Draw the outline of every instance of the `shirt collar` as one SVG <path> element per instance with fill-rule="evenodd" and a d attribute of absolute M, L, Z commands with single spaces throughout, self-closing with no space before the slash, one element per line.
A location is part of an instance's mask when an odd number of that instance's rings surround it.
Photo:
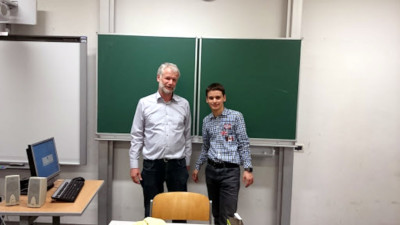
<path fill-rule="evenodd" d="M 228 109 L 225 107 L 224 106 L 223 113 L 222 111 L 221 115 L 226 116 L 227 116 L 228 112 Z"/>
<path fill-rule="evenodd" d="M 229 108 L 228 110 L 225 106 L 221 114 L 217 117 L 214 116 L 212 112 L 210 115 L 210 119 L 214 119 L 220 117 L 226 117 L 229 113 Z"/>
<path fill-rule="evenodd" d="M 161 96 L 158 90 L 157 90 L 156 94 L 155 92 L 157 101 L 161 101 L 165 102 Z M 176 96 L 173 92 L 173 95 L 171 99 L 171 103 L 172 101 L 176 102 L 177 101 Z"/>

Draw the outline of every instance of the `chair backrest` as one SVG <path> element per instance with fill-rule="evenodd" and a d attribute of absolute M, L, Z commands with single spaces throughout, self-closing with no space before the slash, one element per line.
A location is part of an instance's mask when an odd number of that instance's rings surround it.
<path fill-rule="evenodd" d="M 161 193 L 155 196 L 151 204 L 151 217 L 159 218 L 166 220 L 187 220 L 208 221 L 210 225 L 212 223 L 211 216 L 211 202 L 207 196 L 198 193 L 188 192 L 168 192 L 164 193 Z"/>

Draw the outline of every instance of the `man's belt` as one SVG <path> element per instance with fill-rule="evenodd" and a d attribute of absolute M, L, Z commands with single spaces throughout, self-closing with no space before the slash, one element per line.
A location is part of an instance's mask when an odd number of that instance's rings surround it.
<path fill-rule="evenodd" d="M 174 161 L 178 161 L 183 160 L 186 158 L 178 159 L 172 159 L 162 158 L 164 159 L 159 159 L 151 160 L 145 159 L 143 160 L 150 161 L 155 161 L 159 162 L 160 161 L 167 162 L 172 161 L 170 162 Z"/>
<path fill-rule="evenodd" d="M 238 168 L 239 166 L 238 164 L 226 162 L 216 162 L 210 159 L 207 160 L 209 161 L 207 161 L 209 165 L 213 166 L 215 168 Z"/>

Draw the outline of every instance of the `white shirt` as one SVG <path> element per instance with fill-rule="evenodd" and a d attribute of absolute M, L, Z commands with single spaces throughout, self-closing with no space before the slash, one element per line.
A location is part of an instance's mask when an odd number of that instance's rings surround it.
<path fill-rule="evenodd" d="M 170 102 L 165 102 L 157 90 L 157 93 L 141 98 L 138 103 L 131 130 L 131 147 L 129 151 L 131 168 L 139 168 L 139 159 L 141 151 L 144 158 L 150 160 L 161 159 L 180 159 L 185 158 L 188 167 L 190 164 L 190 159 L 192 151 L 191 136 L 191 116 L 189 104 L 187 100 L 174 94 Z"/>

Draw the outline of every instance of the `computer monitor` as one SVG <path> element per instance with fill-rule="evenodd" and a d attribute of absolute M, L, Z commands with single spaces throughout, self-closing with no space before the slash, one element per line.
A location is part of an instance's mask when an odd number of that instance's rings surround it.
<path fill-rule="evenodd" d="M 28 160 L 31 172 L 31 176 L 46 177 L 47 179 L 47 188 L 49 189 L 54 186 L 54 182 L 58 177 L 60 173 L 60 167 L 57 153 L 56 148 L 54 137 L 32 144 L 28 145 L 27 152 Z"/>

